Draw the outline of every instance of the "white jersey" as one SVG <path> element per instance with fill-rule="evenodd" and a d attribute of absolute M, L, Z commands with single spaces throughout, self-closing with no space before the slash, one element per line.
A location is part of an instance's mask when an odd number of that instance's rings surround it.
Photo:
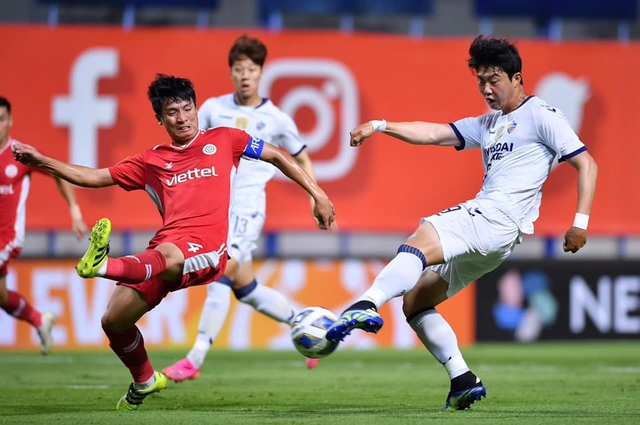
<path fill-rule="evenodd" d="M 554 160 L 557 156 L 561 162 L 587 150 L 575 133 L 561 111 L 548 105 L 542 99 L 530 95 L 515 111 L 505 115 L 500 112 L 494 112 L 479 116 L 462 119 L 450 125 L 463 145 L 456 149 L 482 148 L 482 155 L 485 172 L 482 188 L 475 198 L 491 200 L 508 216 L 513 219 L 523 233 L 532 234 L 534 230 L 533 223 L 538 218 L 542 195 L 542 186 L 550 172 Z"/>
<path fill-rule="evenodd" d="M 243 106 L 236 103 L 234 93 L 207 99 L 199 109 L 199 124 L 201 129 L 213 128 L 222 126 L 238 128 L 244 130 L 252 136 L 263 140 L 273 145 L 284 149 L 294 156 L 300 153 L 306 146 L 301 140 L 296 126 L 293 120 L 270 101 L 265 98 L 262 104 L 256 107 Z M 255 197 L 252 203 L 264 202 L 264 191 L 267 183 L 276 173 L 276 167 L 263 161 L 255 161 L 242 158 L 234 182 L 234 197 L 233 206 L 241 208 Z"/>

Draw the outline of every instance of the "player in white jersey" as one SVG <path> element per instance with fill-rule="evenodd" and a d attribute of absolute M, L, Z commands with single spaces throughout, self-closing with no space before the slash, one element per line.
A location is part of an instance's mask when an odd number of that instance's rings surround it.
<path fill-rule="evenodd" d="M 476 74 L 481 95 L 494 112 L 448 124 L 421 122 L 390 122 L 375 120 L 361 125 L 351 131 L 351 146 L 358 146 L 377 131 L 416 145 L 452 146 L 459 150 L 481 147 L 485 173 L 482 188 L 475 198 L 423 219 L 417 229 L 398 250 L 396 257 L 377 276 L 372 285 L 339 319 L 327 332 L 327 340 L 340 341 L 355 328 L 376 333 L 384 323 L 376 310 L 393 297 L 404 296 L 403 310 L 409 323 L 427 349 L 444 366 L 450 377 L 451 385 L 444 408 L 463 410 L 487 395 L 484 385 L 470 370 L 462 356 L 453 330 L 435 309 L 437 305 L 454 295 L 470 283 L 499 266 L 521 240 L 523 234 L 531 234 L 540 206 L 542 185 L 548 176 L 555 158 L 567 162 L 578 170 L 577 216 L 564 237 L 564 251 L 575 253 L 586 244 L 587 225 L 595 191 L 598 167 L 561 112 L 536 97 L 527 95 L 523 89 L 522 63 L 517 49 L 508 40 L 479 36 L 470 44 L 468 65 Z M 428 196 L 428 187 L 416 196 Z"/>
<path fill-rule="evenodd" d="M 197 378 L 208 352 L 226 320 L 230 307 L 230 294 L 232 290 L 237 299 L 278 322 L 289 324 L 295 315 L 294 308 L 284 295 L 272 288 L 258 284 L 253 268 L 252 255 L 266 219 L 266 185 L 276 172 L 276 168 L 266 163 L 242 159 L 235 179 L 229 233 L 230 260 L 225 275 L 207 286 L 207 296 L 200 319 L 197 338 L 187 357 L 164 369 L 165 375 L 176 382 Z M 231 76 L 236 90 L 232 93 L 207 99 L 199 109 L 200 128 L 205 129 L 223 126 L 240 128 L 252 135 L 289 152 L 303 169 L 313 178 L 314 168 L 293 120 L 269 100 L 258 95 L 258 87 L 267 53 L 266 47 L 260 40 L 243 35 L 235 41 L 230 50 L 228 59 Z M 307 367 L 314 368 L 318 359 L 306 359 Z"/>
<path fill-rule="evenodd" d="M 6 99 L 0 96 L 0 308 L 10 315 L 20 320 L 26 321 L 36 329 L 40 338 L 40 346 L 42 354 L 49 354 L 52 344 L 52 330 L 55 320 L 55 315 L 50 312 L 41 312 L 35 308 L 17 291 L 7 288 L 7 282 L 8 266 L 12 259 L 17 258 L 22 249 L 25 235 L 26 203 L 29 191 L 32 172 L 40 170 L 15 161 L 11 151 L 11 145 L 18 142 L 9 136 L 9 131 L 13 123 L 11 112 L 11 103 Z M 86 232 L 87 228 L 83 220 L 80 208 L 77 204 L 73 187 L 64 180 L 56 179 L 58 189 L 68 205 L 72 221 L 72 228 L 78 239 Z"/>

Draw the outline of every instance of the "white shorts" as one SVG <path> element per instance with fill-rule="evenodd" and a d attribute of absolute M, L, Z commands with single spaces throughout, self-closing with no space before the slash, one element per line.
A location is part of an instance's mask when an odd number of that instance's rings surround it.
<path fill-rule="evenodd" d="M 237 193 L 234 198 L 233 206 L 229 218 L 229 255 L 240 264 L 242 264 L 253 259 L 252 251 L 258 247 L 256 242 L 260 236 L 266 215 L 266 204 L 264 191 L 259 191 L 262 193 L 253 193 L 247 196 L 238 196 L 241 192 Z"/>
<path fill-rule="evenodd" d="M 495 206 L 493 202 L 474 199 L 431 216 L 420 219 L 422 224 L 427 221 L 433 225 L 439 236 L 444 256 L 445 263 L 428 267 L 450 284 L 446 296 L 451 297 L 472 282 L 498 267 L 511 253 L 515 247 L 522 239 L 522 234 L 515 222 Z"/>

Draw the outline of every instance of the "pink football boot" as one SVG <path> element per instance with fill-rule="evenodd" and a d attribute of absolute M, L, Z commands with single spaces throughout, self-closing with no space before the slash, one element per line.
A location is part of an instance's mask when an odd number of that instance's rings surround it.
<path fill-rule="evenodd" d="M 312 369 L 316 367 L 318 364 L 320 360 L 321 359 L 313 358 L 306 358 L 306 365 L 308 369 Z"/>
<path fill-rule="evenodd" d="M 170 379 L 176 382 L 180 382 L 189 379 L 196 379 L 200 373 L 200 369 L 197 369 L 189 359 L 185 358 L 180 360 L 174 364 L 163 369 L 163 373 Z"/>

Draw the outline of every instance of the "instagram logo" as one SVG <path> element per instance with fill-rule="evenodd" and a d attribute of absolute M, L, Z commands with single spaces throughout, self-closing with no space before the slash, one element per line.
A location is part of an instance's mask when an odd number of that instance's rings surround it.
<path fill-rule="evenodd" d="M 350 70 L 340 63 L 329 59 L 281 59 L 273 61 L 265 67 L 261 81 L 260 92 L 263 96 L 268 97 L 286 113 L 294 119 L 300 131 L 301 138 L 306 144 L 314 162 L 316 176 L 319 181 L 331 181 L 340 179 L 349 173 L 355 165 L 358 150 L 349 147 L 349 131 L 357 126 L 359 118 L 358 87 Z"/>

